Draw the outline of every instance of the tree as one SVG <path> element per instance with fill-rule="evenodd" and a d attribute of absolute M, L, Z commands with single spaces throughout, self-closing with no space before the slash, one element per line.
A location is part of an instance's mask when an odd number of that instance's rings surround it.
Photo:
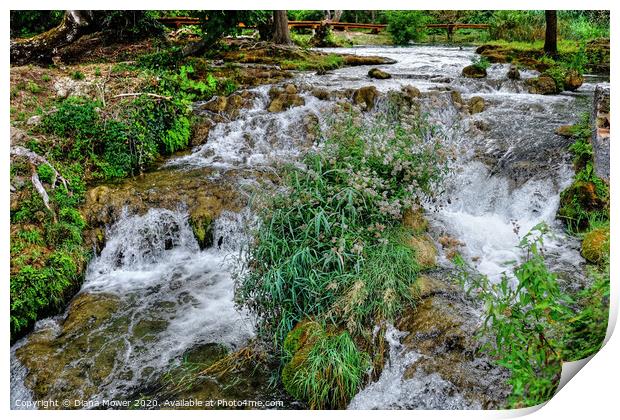
<path fill-rule="evenodd" d="M 28 39 L 24 40 L 11 41 L 10 47 L 11 63 L 21 65 L 35 61 L 49 61 L 57 50 L 74 42 L 86 33 L 93 32 L 93 15 L 92 11 L 67 10 L 59 25 L 45 32 Z"/>
<path fill-rule="evenodd" d="M 553 57 L 557 56 L 558 53 L 557 48 L 557 11 L 553 10 L 546 10 L 545 13 L 546 28 L 545 37 L 544 52 L 549 55 Z"/>
<path fill-rule="evenodd" d="M 284 10 L 276 10 L 273 12 L 274 24 L 274 29 L 273 42 L 276 44 L 283 44 L 288 45 L 292 44 L 290 33 L 288 26 L 288 21 L 287 12 Z"/>
<path fill-rule="evenodd" d="M 59 50 L 79 40 L 82 36 L 96 32 L 102 32 L 104 41 L 131 40 L 150 35 L 155 35 L 162 32 L 162 27 L 150 11 L 100 11 L 78 10 L 66 10 L 60 23 L 47 31 L 27 39 L 11 40 L 10 46 L 11 64 L 21 65 L 33 62 L 50 63 L 53 56 L 58 54 Z"/>

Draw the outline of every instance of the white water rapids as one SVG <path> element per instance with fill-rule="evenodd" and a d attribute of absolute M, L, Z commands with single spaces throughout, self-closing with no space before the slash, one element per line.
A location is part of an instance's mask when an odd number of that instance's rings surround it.
<path fill-rule="evenodd" d="M 586 111 L 592 86 L 586 82 L 579 93 L 547 96 L 526 94 L 523 83 L 506 80 L 507 65 L 493 65 L 486 80 L 463 79 L 459 74 L 475 55 L 471 48 L 420 46 L 405 48 L 363 48 L 336 50 L 342 52 L 385 56 L 399 61 L 394 65 L 380 67 L 394 76 L 384 81 L 367 78 L 368 66 L 339 69 L 322 76 L 304 73 L 298 75 L 294 83 L 333 90 L 375 85 L 381 92 L 411 84 L 424 92 L 435 91 L 437 95 L 423 97 L 423 109 L 429 119 L 447 133 L 446 146 L 456 153 L 442 203 L 427 207 L 433 236 L 449 235 L 464 243 L 461 253 L 482 273 L 496 279 L 522 256 L 517 248 L 520 238 L 539 222 L 549 223 L 556 238 L 548 243 L 553 268 L 566 273 L 580 273 L 582 262 L 575 243 L 565 237 L 555 219 L 560 191 L 571 182 L 572 171 L 565 140 L 553 133 L 556 126 L 578 122 L 580 113 Z M 117 300 L 115 313 L 98 325 L 99 330 L 109 328 L 117 334 L 104 345 L 115 348 L 113 365 L 102 380 L 90 378 L 90 357 L 101 352 L 89 347 L 71 363 L 97 391 L 88 398 L 97 399 L 128 395 L 162 374 L 169 365 L 178 363 L 185 351 L 203 343 L 221 343 L 235 350 L 253 337 L 252 315 L 239 311 L 233 304 L 234 282 L 231 276 L 235 256 L 247 245 L 250 214 L 225 212 L 215 223 L 215 238 L 224 237 L 221 249 L 216 246 L 200 251 L 188 224 L 187 216 L 180 206 L 180 211 L 153 209 L 143 215 L 127 214 L 108 230 L 106 248 L 90 263 L 80 295 L 95 294 Z M 266 112 L 268 87 L 259 87 L 251 110 L 243 110 L 239 119 L 214 126 L 206 143 L 190 154 L 170 160 L 166 165 L 180 171 L 201 166 L 221 170 L 275 171 L 283 162 L 294 162 L 314 143 L 303 129 L 305 118 L 314 114 L 320 123 L 329 115 L 334 102 L 319 100 L 307 91 L 301 93 L 306 103 L 277 114 Z M 404 379 L 403 370 L 419 356 L 401 349 L 399 331 L 388 330 L 391 360 L 377 382 L 369 384 L 353 401 L 350 408 L 475 408 L 476 402 L 467 401 L 437 374 Z M 26 371 L 14 354 L 32 335 L 22 339 L 12 347 L 11 400 L 15 401 L 31 398 Z M 476 95 L 485 99 L 485 111 L 474 115 L 463 115 L 454 103 L 449 90 L 458 90 L 465 101 Z M 60 334 L 66 314 L 38 322 L 34 333 Z M 251 175 L 239 175 L 238 183 L 253 182 Z M 100 346 L 96 330 L 92 331 L 92 344 Z M 59 343 L 57 351 L 64 351 L 70 340 Z M 533 77 L 533 72 L 522 72 L 522 78 Z M 63 378 L 56 386 L 61 390 Z"/>

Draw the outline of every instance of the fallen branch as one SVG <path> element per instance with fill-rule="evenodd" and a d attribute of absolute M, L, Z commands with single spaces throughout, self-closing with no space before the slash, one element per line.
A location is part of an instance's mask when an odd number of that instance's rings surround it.
<path fill-rule="evenodd" d="M 63 184 L 66 190 L 69 191 L 66 181 L 48 160 L 34 152 L 22 146 L 12 146 L 9 153 L 13 156 L 21 156 L 25 157 L 34 165 L 43 164 L 47 164 L 54 172 L 54 176 L 52 180 L 52 189 L 54 189 L 56 184 L 56 180 L 60 180 Z"/>

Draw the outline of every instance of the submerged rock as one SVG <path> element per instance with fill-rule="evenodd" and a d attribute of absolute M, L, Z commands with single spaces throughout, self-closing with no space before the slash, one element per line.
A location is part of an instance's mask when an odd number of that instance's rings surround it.
<path fill-rule="evenodd" d="M 404 372 L 404 380 L 421 379 L 428 376 L 447 381 L 453 391 L 447 392 L 459 394 L 464 398 L 467 405 L 474 406 L 478 404 L 487 409 L 501 407 L 510 390 L 506 383 L 508 375 L 506 370 L 496 365 L 489 359 L 479 356 L 478 351 L 482 343 L 474 337 L 479 324 L 479 316 L 471 309 L 473 305 L 467 303 L 467 299 L 459 289 L 433 277 L 424 276 L 420 277 L 420 293 L 416 307 L 405 314 L 396 327 L 407 335 L 401 341 L 405 348 L 420 355 Z"/>
<path fill-rule="evenodd" d="M 521 78 L 521 76 L 517 66 L 513 64 L 511 64 L 509 70 L 507 74 L 507 78 L 511 80 L 520 80 Z"/>
<path fill-rule="evenodd" d="M 468 108 L 470 113 L 472 114 L 476 114 L 484 111 L 485 107 L 485 102 L 483 98 L 479 96 L 473 96 L 468 102 Z"/>
<path fill-rule="evenodd" d="M 358 89 L 354 91 L 353 96 L 353 103 L 360 106 L 364 110 L 371 111 L 374 107 L 375 101 L 379 94 L 375 86 L 367 86 Z"/>
<path fill-rule="evenodd" d="M 462 76 L 470 78 L 485 78 L 487 75 L 487 71 L 483 68 L 476 65 L 470 65 L 463 68 L 462 72 Z"/>
<path fill-rule="evenodd" d="M 87 400 L 97 392 L 100 384 L 105 381 L 126 349 L 123 341 L 116 339 L 126 333 L 129 323 L 120 319 L 110 324 L 111 317 L 118 307 L 118 298 L 110 294 L 94 293 L 82 293 L 71 302 L 67 317 L 59 327 L 52 324 L 31 334 L 25 344 L 16 350 L 16 357 L 29 370 L 24 382 L 32 391 L 36 399 L 44 400 L 51 399 L 61 400 L 66 399 L 70 401 L 70 408 L 75 406 L 75 400 Z"/>
<path fill-rule="evenodd" d="M 377 68 L 372 68 L 374 69 L 369 70 L 368 75 L 370 78 L 381 79 L 388 79 L 392 77 L 390 74 Z"/>

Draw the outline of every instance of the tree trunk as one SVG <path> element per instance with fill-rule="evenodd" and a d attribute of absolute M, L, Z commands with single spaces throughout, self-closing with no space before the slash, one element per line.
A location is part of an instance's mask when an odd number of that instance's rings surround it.
<path fill-rule="evenodd" d="M 10 48 L 11 64 L 18 65 L 23 65 L 32 62 L 40 62 L 49 63 L 59 49 L 74 42 L 84 35 L 95 31 L 93 23 L 93 11 L 67 10 L 60 24 L 46 32 L 24 40 L 11 41 Z"/>
<path fill-rule="evenodd" d="M 557 11 L 553 10 L 547 10 L 545 12 L 546 28 L 545 37 L 544 52 L 549 55 L 554 57 L 557 56 Z"/>
<path fill-rule="evenodd" d="M 276 44 L 284 44 L 288 45 L 292 44 L 290 33 L 288 25 L 287 11 L 283 10 L 277 10 L 273 12 L 274 16 L 274 29 L 273 42 Z"/>
<path fill-rule="evenodd" d="M 339 22 L 343 12 L 343 10 L 334 10 L 333 19 L 332 17 L 332 22 Z"/>

